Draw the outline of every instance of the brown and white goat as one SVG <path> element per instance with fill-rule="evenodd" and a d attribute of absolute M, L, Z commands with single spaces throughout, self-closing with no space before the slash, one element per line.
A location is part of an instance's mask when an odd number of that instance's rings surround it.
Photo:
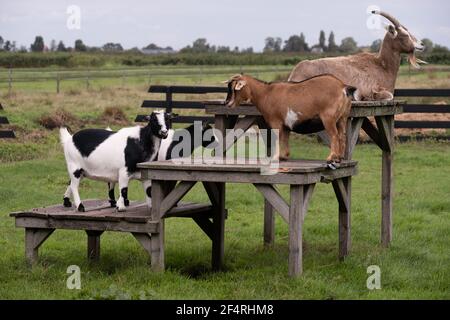
<path fill-rule="evenodd" d="M 249 102 L 256 106 L 271 129 L 279 130 L 279 136 L 281 148 L 281 153 L 278 147 L 275 157 L 284 160 L 289 159 L 289 139 L 290 131 L 301 133 L 313 133 L 325 129 L 331 138 L 331 151 L 327 159 L 332 168 L 335 163 L 339 163 L 344 155 L 346 137 L 346 122 L 350 112 L 351 104 L 351 97 L 355 89 L 346 85 L 340 80 L 331 75 L 318 76 L 298 83 L 284 82 L 267 83 L 253 78 L 247 75 L 236 75 L 227 82 L 229 89 L 226 106 L 233 108 L 244 102 Z"/>
<path fill-rule="evenodd" d="M 423 63 L 423 61 L 416 59 L 414 54 L 416 50 L 421 51 L 424 49 L 423 43 L 415 38 L 396 18 L 382 11 L 373 11 L 372 14 L 378 14 L 386 18 L 394 25 L 387 26 L 387 32 L 381 45 L 380 51 L 376 54 L 372 53 L 361 53 L 342 57 L 324 58 L 310 61 L 306 60 L 298 63 L 289 76 L 289 81 L 301 81 L 322 74 L 332 74 L 347 84 L 357 88 L 355 95 L 355 100 L 392 100 L 397 76 L 401 60 L 401 54 L 405 53 L 409 54 L 409 61 L 413 66 L 418 67 L 418 62 Z"/>

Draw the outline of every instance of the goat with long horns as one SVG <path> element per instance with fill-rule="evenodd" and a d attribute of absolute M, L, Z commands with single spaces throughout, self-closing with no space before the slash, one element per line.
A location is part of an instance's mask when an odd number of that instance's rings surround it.
<path fill-rule="evenodd" d="M 355 100 L 392 100 L 397 76 L 401 60 L 401 54 L 405 53 L 409 55 L 409 61 L 414 67 L 419 68 L 418 63 L 426 63 L 415 57 L 415 51 L 424 51 L 424 46 L 422 42 L 416 39 L 398 20 L 388 13 L 381 11 L 373 11 L 372 14 L 377 14 L 382 16 L 391 22 L 386 28 L 387 32 L 382 43 L 378 53 L 359 53 L 353 55 L 329 58 L 324 58 L 310 61 L 306 60 L 299 63 L 290 74 L 289 81 L 301 81 L 322 74 L 332 74 L 341 80 L 346 84 L 357 88 L 355 95 Z"/>

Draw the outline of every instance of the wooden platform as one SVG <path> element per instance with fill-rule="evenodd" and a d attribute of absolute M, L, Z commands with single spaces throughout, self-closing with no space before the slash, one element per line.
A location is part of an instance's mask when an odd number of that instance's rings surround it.
<path fill-rule="evenodd" d="M 357 173 L 357 165 L 356 161 L 347 160 L 342 162 L 340 167 L 335 170 L 329 169 L 325 161 L 296 160 L 279 163 L 279 167 L 271 174 L 263 174 L 265 166 L 261 164 L 246 164 L 237 159 L 233 162 L 223 163 L 224 159 L 206 159 L 200 163 L 192 162 L 166 161 L 150 162 L 139 164 L 143 179 L 152 180 L 152 221 L 165 218 L 175 204 L 183 198 L 198 181 L 202 183 L 208 195 L 213 206 L 213 223 L 204 228 L 198 223 L 213 241 L 213 269 L 221 269 L 224 262 L 225 207 L 225 183 L 251 183 L 263 195 L 265 203 L 264 216 L 264 241 L 266 245 L 272 245 L 274 241 L 275 211 L 279 213 L 283 219 L 289 226 L 289 275 L 294 276 L 302 274 L 302 226 L 315 185 L 320 182 L 331 182 L 339 204 L 339 257 L 343 258 L 348 254 L 350 247 L 350 237 L 351 177 Z M 164 239 L 162 236 L 154 248 L 155 265 L 159 265 L 159 269 L 164 270 Z M 286 184 L 290 186 L 290 198 L 287 202 L 277 190 L 275 184 Z M 160 234 L 164 234 L 164 225 L 160 224 Z"/>
<path fill-rule="evenodd" d="M 150 210 L 145 202 L 131 202 L 126 212 L 117 212 L 115 208 L 111 208 L 107 200 L 87 200 L 83 202 L 86 208 L 84 213 L 78 212 L 73 208 L 66 208 L 62 204 L 16 212 L 10 214 L 15 220 L 16 227 L 25 228 L 25 245 L 26 257 L 29 264 L 37 263 L 38 253 L 38 247 L 52 234 L 55 229 L 84 230 L 88 236 L 88 258 L 92 260 L 99 259 L 100 251 L 100 237 L 103 232 L 107 231 L 130 232 L 142 245 L 147 252 L 151 255 L 151 236 L 159 232 L 160 221 L 152 221 Z M 176 217 L 192 218 L 196 220 L 201 219 L 209 219 L 212 215 L 212 206 L 208 204 L 188 203 L 179 203 L 168 212 L 165 218 Z"/>

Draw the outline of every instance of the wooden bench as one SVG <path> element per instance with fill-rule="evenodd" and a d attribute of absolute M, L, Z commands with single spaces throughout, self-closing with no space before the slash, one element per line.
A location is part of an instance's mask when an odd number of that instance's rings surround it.
<path fill-rule="evenodd" d="M 38 261 L 38 249 L 56 229 L 83 230 L 87 233 L 88 260 L 98 260 L 100 256 L 100 237 L 104 231 L 130 232 L 135 237 L 149 255 L 153 255 L 154 239 L 159 239 L 160 225 L 163 223 L 159 220 L 152 221 L 150 211 L 145 202 L 131 202 L 126 212 L 118 213 L 115 208 L 111 208 L 109 202 L 105 200 L 86 200 L 84 204 L 87 212 L 81 213 L 77 212 L 72 208 L 67 208 L 62 205 L 56 205 L 11 213 L 10 216 L 15 218 L 16 227 L 25 228 L 25 253 L 28 264 L 33 265 Z M 195 221 L 203 221 L 212 217 L 212 206 L 208 204 L 188 203 L 180 203 L 168 212 L 165 218 L 176 217 L 191 218 Z M 152 266 L 155 259 L 152 259 Z"/>

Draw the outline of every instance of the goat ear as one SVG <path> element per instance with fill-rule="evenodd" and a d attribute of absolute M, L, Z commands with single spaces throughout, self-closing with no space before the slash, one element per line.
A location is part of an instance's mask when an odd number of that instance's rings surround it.
<path fill-rule="evenodd" d="M 145 121 L 150 121 L 151 117 L 150 115 L 146 115 L 144 118 Z"/>
<path fill-rule="evenodd" d="M 388 24 L 385 28 L 386 28 L 386 30 L 390 33 L 393 38 L 396 38 L 398 34 L 397 30 L 396 29 L 393 25 Z"/>
<path fill-rule="evenodd" d="M 237 91 L 241 90 L 246 84 L 247 84 L 245 80 L 239 80 L 236 84 L 236 85 L 234 89 Z"/>

